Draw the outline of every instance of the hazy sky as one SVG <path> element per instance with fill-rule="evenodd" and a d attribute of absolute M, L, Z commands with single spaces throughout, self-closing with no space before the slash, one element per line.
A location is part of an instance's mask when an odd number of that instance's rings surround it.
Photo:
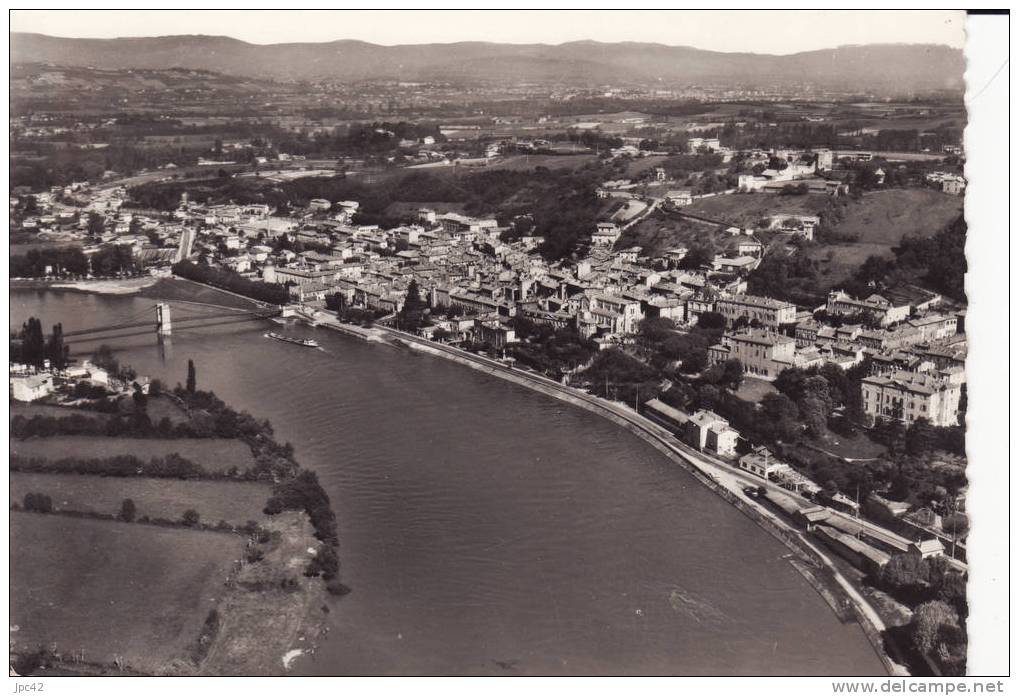
<path fill-rule="evenodd" d="M 521 43 L 559 43 L 576 40 L 653 42 L 715 50 L 782 54 L 851 44 L 874 43 L 937 43 L 964 48 L 964 13 L 948 11 L 563 11 L 518 10 L 510 11 L 279 11 L 75 11 L 15 10 L 10 13 L 10 30 L 43 33 L 57 36 L 102 38 L 183 34 L 225 35 L 254 43 L 311 42 L 356 39 L 382 44 L 441 43 L 460 41 L 483 41 Z"/>

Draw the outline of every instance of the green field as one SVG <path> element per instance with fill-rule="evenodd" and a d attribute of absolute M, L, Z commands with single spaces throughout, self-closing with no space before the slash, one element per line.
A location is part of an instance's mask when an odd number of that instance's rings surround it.
<path fill-rule="evenodd" d="M 783 196 L 775 194 L 755 193 L 723 195 L 699 200 L 684 208 L 683 212 L 718 220 L 743 227 L 756 225 L 759 220 L 774 215 L 816 215 L 827 207 L 830 199 L 824 195 Z"/>
<path fill-rule="evenodd" d="M 260 307 L 258 302 L 179 278 L 160 278 L 156 283 L 139 291 L 138 295 L 171 302 L 179 300 L 182 304 L 172 306 L 172 311 L 184 314 L 198 314 L 202 309 L 188 307 L 186 303 L 203 303 L 230 308 L 249 310 Z M 211 311 L 211 307 L 204 310 Z"/>
<path fill-rule="evenodd" d="M 871 255 L 893 257 L 892 249 L 905 235 L 933 236 L 962 212 L 963 198 L 943 194 L 929 189 L 910 189 L 873 192 L 850 204 L 843 221 L 837 227 L 837 232 L 857 235 L 860 241 L 849 243 L 821 244 L 806 251 L 820 264 L 822 282 L 832 286 L 849 277 Z"/>
<path fill-rule="evenodd" d="M 121 437 L 115 438 L 88 436 L 54 436 L 45 438 L 33 438 L 26 440 L 10 439 L 11 454 L 16 455 L 54 460 L 72 456 L 80 459 L 105 458 L 122 455 L 133 455 L 145 460 L 155 457 L 164 457 L 174 452 L 200 465 L 209 472 L 225 471 L 234 466 L 243 471 L 253 466 L 254 459 L 249 447 L 239 440 L 215 438 L 205 439 L 178 438 L 174 439 L 157 439 Z"/>
<path fill-rule="evenodd" d="M 10 403 L 10 417 L 21 416 L 27 418 L 38 416 L 61 418 L 75 415 L 79 415 L 100 420 L 105 420 L 109 418 L 108 414 L 95 411 L 69 407 L 31 403 L 14 402 Z"/>
<path fill-rule="evenodd" d="M 860 242 L 864 244 L 870 243 L 894 246 L 906 235 L 932 236 L 963 211 L 963 198 L 949 195 L 929 189 L 897 189 L 867 193 L 859 201 L 849 204 L 845 218 L 836 229 L 840 232 L 859 235 Z"/>
<path fill-rule="evenodd" d="M 169 398 L 165 396 L 154 398 L 149 398 L 146 407 L 146 412 L 148 416 L 153 423 L 158 424 L 164 417 L 169 419 L 175 425 L 182 423 L 189 422 L 189 418 L 182 408 Z"/>
<path fill-rule="evenodd" d="M 109 664 L 119 657 L 129 669 L 150 673 L 173 671 L 173 663 L 186 657 L 199 636 L 206 617 L 225 592 L 224 584 L 235 560 L 240 558 L 245 539 L 236 535 L 13 511 L 10 515 L 11 596 L 10 613 L 12 651 L 30 651 L 42 646 L 52 646 L 63 656 L 81 652 L 85 662 Z"/>
<path fill-rule="evenodd" d="M 75 474 L 57 474 L 26 472 L 11 472 L 9 479 L 10 503 L 21 503 L 27 493 L 44 493 L 52 498 L 54 510 L 117 514 L 124 499 L 129 498 L 135 502 L 137 517 L 146 516 L 153 519 L 179 520 L 187 509 L 194 509 L 199 513 L 201 522 L 213 524 L 223 521 L 233 525 L 242 525 L 251 520 L 258 520 L 271 493 L 271 485 L 261 482 L 190 480 L 143 478 L 107 477 Z"/>
<path fill-rule="evenodd" d="M 662 254 L 670 249 L 681 246 L 691 247 L 696 244 L 710 242 L 714 244 L 720 252 L 731 251 L 735 253 L 736 245 L 741 238 L 717 231 L 717 226 L 680 217 L 658 210 L 626 231 L 617 242 L 615 248 L 620 249 L 636 245 L 641 247 L 645 255 L 654 256 Z"/>

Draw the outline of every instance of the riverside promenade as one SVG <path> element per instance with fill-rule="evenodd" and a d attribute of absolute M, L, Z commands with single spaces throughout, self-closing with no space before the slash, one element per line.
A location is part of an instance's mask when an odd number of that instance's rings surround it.
<path fill-rule="evenodd" d="M 450 360 L 542 393 L 600 415 L 616 423 L 647 442 L 742 512 L 788 547 L 802 562 L 793 565 L 808 581 L 839 614 L 833 603 L 836 592 L 848 600 L 855 616 L 889 675 L 908 676 L 906 668 L 890 657 L 885 649 L 883 634 L 887 626 L 867 600 L 838 569 L 825 552 L 801 531 L 743 492 L 744 487 L 751 485 L 788 493 L 783 489 L 737 469 L 730 464 L 693 449 L 678 440 L 671 431 L 644 417 L 625 404 L 604 399 L 530 371 L 511 367 L 502 362 L 388 327 L 376 326 L 369 328 L 342 323 L 328 312 L 306 310 L 299 313 L 299 317 L 311 323 L 370 341 L 404 346 L 414 350 Z M 825 592 L 818 589 L 819 573 L 813 571 L 821 569 L 836 584 Z"/>

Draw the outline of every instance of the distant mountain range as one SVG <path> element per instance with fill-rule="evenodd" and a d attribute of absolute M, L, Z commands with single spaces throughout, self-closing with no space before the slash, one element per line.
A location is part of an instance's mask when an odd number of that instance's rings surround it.
<path fill-rule="evenodd" d="M 351 40 L 329 42 L 258 45 L 227 37 L 195 35 L 106 39 L 74 39 L 27 33 L 11 33 L 11 59 L 13 63 L 40 63 L 109 69 L 160 69 L 177 67 L 266 79 L 350 82 L 372 80 L 550 83 L 585 85 L 630 82 L 643 84 L 763 87 L 778 86 L 900 93 L 963 89 L 965 64 L 963 51 L 942 45 L 880 44 L 842 47 L 780 56 L 745 53 L 724 53 L 679 46 L 633 42 L 607 43 L 584 41 L 556 45 L 534 44 L 521 45 L 474 42 L 386 46 Z"/>

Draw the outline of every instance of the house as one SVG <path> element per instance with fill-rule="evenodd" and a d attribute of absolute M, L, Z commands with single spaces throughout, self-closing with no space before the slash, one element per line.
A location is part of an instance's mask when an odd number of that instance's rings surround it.
<path fill-rule="evenodd" d="M 621 235 L 621 231 L 615 223 L 607 222 L 600 222 L 591 238 L 593 246 L 609 247 L 615 244 Z"/>
<path fill-rule="evenodd" d="M 713 261 L 712 266 L 716 271 L 733 274 L 740 273 L 748 273 L 756 268 L 760 265 L 761 259 L 751 256 L 739 256 L 735 258 L 728 258 L 721 256 L 716 256 Z"/>
<path fill-rule="evenodd" d="M 735 456 L 736 443 L 739 436 L 738 432 L 730 427 L 728 421 L 711 411 L 701 410 L 690 417 L 684 430 L 684 440 L 699 450 L 711 452 L 722 457 L 731 457 Z"/>
<path fill-rule="evenodd" d="M 780 334 L 760 329 L 743 332 L 723 334 L 721 343 L 708 348 L 708 365 L 718 364 L 730 359 L 739 359 L 746 373 L 771 382 L 786 368 L 801 366 L 796 358 L 796 348 L 794 339 Z"/>
<path fill-rule="evenodd" d="M 912 542 L 910 545 L 907 553 L 925 559 L 943 555 L 944 551 L 944 546 L 939 539 L 936 538 Z"/>
<path fill-rule="evenodd" d="M 739 256 L 758 256 L 762 254 L 763 250 L 763 244 L 756 239 L 750 238 L 752 239 L 740 240 L 737 245 L 737 252 Z"/>
<path fill-rule="evenodd" d="M 873 294 L 862 300 L 856 299 L 841 290 L 833 290 L 829 293 L 826 305 L 826 310 L 829 315 L 838 316 L 857 315 L 861 314 L 872 316 L 876 323 L 885 326 L 903 321 L 910 315 L 910 307 L 909 303 L 896 305 L 881 295 Z"/>
<path fill-rule="evenodd" d="M 487 343 L 497 349 L 502 349 L 507 345 L 517 342 L 514 329 L 505 325 L 497 319 L 492 320 L 476 320 L 474 330 L 476 338 L 479 343 Z"/>
<path fill-rule="evenodd" d="M 920 342 L 930 342 L 941 341 L 957 334 L 958 318 L 955 314 L 934 314 L 908 321 L 908 325 L 920 331 Z"/>
<path fill-rule="evenodd" d="M 604 293 L 589 293 L 582 296 L 580 303 L 580 311 L 577 316 L 578 328 L 585 337 L 590 337 L 597 333 L 629 334 L 636 332 L 637 326 L 643 315 L 640 302 Z"/>
<path fill-rule="evenodd" d="M 733 295 L 719 298 L 715 303 L 714 311 L 723 315 L 726 319 L 727 325 L 731 326 L 738 320 L 742 318 L 753 324 L 776 330 L 782 326 L 794 323 L 796 318 L 796 306 L 791 303 L 768 297 L 749 295 Z"/>
<path fill-rule="evenodd" d="M 667 192 L 665 198 L 667 202 L 676 207 L 681 207 L 691 205 L 693 202 L 693 195 L 691 189 L 676 189 Z"/>
<path fill-rule="evenodd" d="M 909 425 L 922 418 L 939 427 L 958 426 L 961 391 L 961 385 L 955 380 L 919 373 L 900 370 L 887 375 L 874 375 L 864 378 L 861 382 L 864 412 L 874 418 L 894 419 Z"/>
<path fill-rule="evenodd" d="M 10 395 L 14 400 L 28 402 L 34 401 L 50 394 L 54 391 L 53 377 L 49 374 L 37 374 L 33 375 L 10 375 Z"/>
<path fill-rule="evenodd" d="M 740 457 L 739 462 L 739 468 L 752 474 L 760 477 L 766 480 L 770 479 L 772 474 L 788 469 L 789 465 L 777 460 L 767 447 L 759 446 L 751 452 Z"/>

